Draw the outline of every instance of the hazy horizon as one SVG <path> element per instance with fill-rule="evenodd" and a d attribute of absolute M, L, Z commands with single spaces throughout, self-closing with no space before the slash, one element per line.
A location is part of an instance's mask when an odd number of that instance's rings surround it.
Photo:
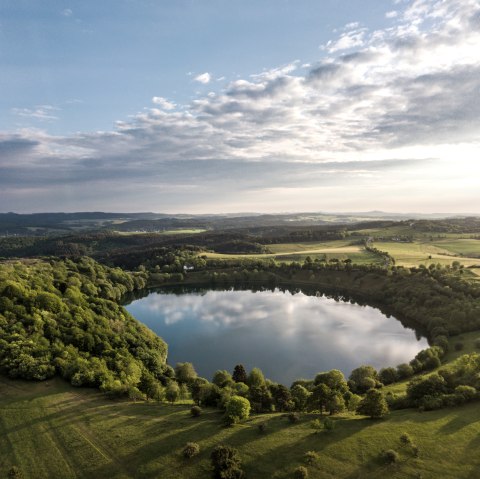
<path fill-rule="evenodd" d="M 418 0 L 364 1 L 264 0 L 154 2 L 121 0 L 61 2 L 55 0 L 14 2 L 8 0 L 0 5 L 0 36 L 5 47 L 0 53 L 0 205 L 5 212 L 99 211 L 120 212 L 157 211 L 168 214 L 229 214 L 248 211 L 261 213 L 383 211 L 397 213 L 466 215 L 480 203 L 480 0 Z"/>

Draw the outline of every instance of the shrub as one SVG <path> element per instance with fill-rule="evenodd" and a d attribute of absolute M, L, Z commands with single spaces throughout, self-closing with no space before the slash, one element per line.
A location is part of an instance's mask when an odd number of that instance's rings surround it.
<path fill-rule="evenodd" d="M 12 466 L 9 471 L 8 473 L 8 477 L 10 478 L 14 478 L 19 479 L 23 478 L 23 475 L 20 469 L 16 466 Z"/>
<path fill-rule="evenodd" d="M 264 423 L 259 423 L 257 427 L 259 432 L 263 434 L 264 433 L 266 432 L 267 425 Z"/>
<path fill-rule="evenodd" d="M 400 437 L 400 441 L 403 445 L 407 445 L 412 443 L 412 440 L 409 434 L 407 433 L 403 433 Z"/>
<path fill-rule="evenodd" d="M 440 409 L 444 406 L 444 402 L 442 396 L 436 396 L 426 395 L 420 400 L 419 405 L 424 408 L 422 409 L 425 411 Z"/>
<path fill-rule="evenodd" d="M 385 459 L 387 463 L 392 464 L 398 461 L 399 459 L 399 455 L 395 450 L 391 449 L 384 451 L 383 456 Z"/>
<path fill-rule="evenodd" d="M 200 450 L 200 446 L 196 443 L 192 442 L 188 442 L 185 446 L 183 450 L 183 456 L 188 459 L 189 459 L 199 454 Z"/>
<path fill-rule="evenodd" d="M 314 464 L 319 459 L 319 455 L 314 451 L 307 451 L 304 456 L 305 460 L 307 463 L 308 464 Z"/>
<path fill-rule="evenodd" d="M 201 407 L 195 405 L 195 406 L 192 407 L 190 411 L 192 417 L 197 417 L 201 415 L 202 411 Z"/>
<path fill-rule="evenodd" d="M 335 422 L 330 418 L 328 417 L 324 420 L 323 425 L 324 429 L 328 431 L 332 431 L 334 429 L 335 425 Z"/>
<path fill-rule="evenodd" d="M 298 413 L 294 412 L 287 414 L 288 419 L 291 423 L 295 423 L 299 422 L 300 418 L 300 416 Z"/>
<path fill-rule="evenodd" d="M 237 449 L 227 446 L 219 445 L 212 451 L 211 460 L 214 476 L 215 479 L 241 479 L 245 476 L 241 468 L 241 460 Z"/>
<path fill-rule="evenodd" d="M 307 468 L 303 466 L 300 466 L 295 469 L 293 476 L 296 479 L 304 479 L 308 478 L 308 470 Z"/>
<path fill-rule="evenodd" d="M 250 409 L 250 403 L 247 399 L 240 396 L 233 396 L 227 401 L 226 406 L 225 419 L 228 424 L 233 424 L 241 420 L 249 417 Z"/>
<path fill-rule="evenodd" d="M 472 400 L 477 396 L 477 392 L 475 388 L 471 386 L 465 385 L 460 385 L 455 388 L 455 395 L 459 397 L 463 403 Z"/>
<path fill-rule="evenodd" d="M 318 419 L 314 419 L 311 423 L 312 428 L 318 430 L 323 428 L 323 424 L 321 420 L 317 418 Z"/>
<path fill-rule="evenodd" d="M 454 347 L 455 351 L 460 351 L 464 349 L 464 343 L 460 342 L 456 342 L 458 343 L 455 343 Z"/>

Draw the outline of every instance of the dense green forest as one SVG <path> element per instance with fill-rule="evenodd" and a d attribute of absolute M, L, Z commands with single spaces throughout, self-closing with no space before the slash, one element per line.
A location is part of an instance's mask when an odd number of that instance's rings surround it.
<path fill-rule="evenodd" d="M 147 377 L 153 382 L 163 378 L 166 367 L 167 346 L 162 340 L 128 314 L 118 303 L 124 294 L 146 286 L 146 275 L 141 273 L 130 274 L 119 269 L 106 268 L 86 256 L 77 261 L 59 260 L 2 263 L 0 270 L 0 372 L 12 378 L 43 380 L 58 374 L 78 386 L 84 385 L 102 388 L 106 391 L 131 392 L 143 387 Z"/>

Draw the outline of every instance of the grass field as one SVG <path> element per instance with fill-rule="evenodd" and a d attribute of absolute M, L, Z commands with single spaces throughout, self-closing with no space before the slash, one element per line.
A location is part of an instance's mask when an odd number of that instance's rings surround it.
<path fill-rule="evenodd" d="M 375 242 L 374 246 L 382 251 L 386 251 L 395 258 L 397 264 L 407 266 L 417 266 L 421 264 L 428 265 L 432 263 L 439 263 L 443 265 L 451 265 L 453 261 L 458 261 L 465 266 L 480 265 L 480 258 L 460 256 L 454 250 L 454 245 L 461 244 L 462 241 L 476 241 L 474 240 L 465 240 L 459 239 L 457 240 L 447 240 L 444 242 L 415 242 L 411 243 L 389 242 Z"/>
<path fill-rule="evenodd" d="M 448 239 L 437 241 L 435 240 L 431 243 L 436 246 L 444 249 L 456 254 L 469 257 L 475 257 L 480 258 L 480 240 L 470 239 L 465 239 L 459 238 L 454 240 Z"/>
<path fill-rule="evenodd" d="M 271 244 L 267 245 L 268 249 L 273 253 L 265 254 L 233 254 L 211 253 L 205 253 L 206 257 L 221 259 L 243 258 L 256 259 L 265 259 L 272 258 L 280 262 L 289 262 L 296 261 L 303 262 L 308 255 L 313 259 L 326 257 L 327 261 L 334 258 L 341 260 L 351 259 L 355 264 L 381 264 L 382 262 L 378 256 L 369 252 L 360 244 L 352 244 L 352 240 L 334 240 L 336 241 Z"/>
<path fill-rule="evenodd" d="M 138 402 L 110 401 L 93 390 L 75 389 L 58 379 L 40 383 L 30 383 L 0 378 L 0 477 L 6 477 L 13 464 L 20 468 L 25 478 L 99 478 L 159 478 L 180 479 L 211 478 L 209 455 L 217 444 L 226 444 L 239 448 L 247 478 L 291 478 L 294 468 L 305 463 L 304 454 L 309 450 L 319 454 L 318 463 L 308 466 L 310 478 L 438 478 L 473 479 L 480 476 L 480 409 L 476 403 L 461 407 L 421 413 L 413 410 L 393 411 L 386 419 L 374 421 L 357 416 L 347 415 L 335 417 L 335 429 L 329 432 L 314 430 L 312 423 L 319 415 L 304 415 L 298 424 L 292 424 L 280 414 L 260 415 L 232 428 L 223 428 L 220 412 L 206 409 L 200 418 L 190 418 L 189 406 Z M 182 459 L 181 450 L 187 441 L 197 442 L 201 448 L 200 456 L 190 460 Z M 409 448 L 401 445 L 399 438 L 404 431 L 410 435 L 421 452 L 416 459 Z M 393 448 L 400 453 L 400 462 L 388 466 L 381 457 L 382 450 Z M 260 422 L 267 425 L 266 433 L 260 434 L 256 427 Z"/>

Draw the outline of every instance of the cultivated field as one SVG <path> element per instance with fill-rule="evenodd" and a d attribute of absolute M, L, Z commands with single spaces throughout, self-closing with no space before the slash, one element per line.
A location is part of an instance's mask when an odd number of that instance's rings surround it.
<path fill-rule="evenodd" d="M 417 241 L 412 243 L 390 242 L 375 242 L 374 246 L 382 251 L 386 251 L 395 258 L 397 264 L 407 266 L 418 266 L 421 264 L 428 265 L 432 263 L 436 264 L 439 263 L 443 265 L 451 265 L 453 261 L 457 261 L 466 266 L 476 265 L 480 265 L 480 258 L 462 256 L 458 251 L 463 248 L 463 241 L 471 242 L 478 241 L 478 254 L 480 254 L 480 241 L 476 240 L 468 240 L 459 239 L 455 240 L 449 240 L 433 242 L 428 241 L 424 242 Z"/>

